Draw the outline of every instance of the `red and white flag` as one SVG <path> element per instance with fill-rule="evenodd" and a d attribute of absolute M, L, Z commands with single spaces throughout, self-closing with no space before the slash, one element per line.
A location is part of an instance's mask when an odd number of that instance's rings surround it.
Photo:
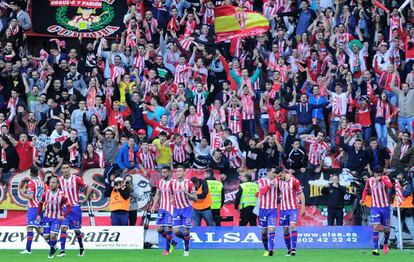
<path fill-rule="evenodd" d="M 400 206 L 404 200 L 403 194 L 402 192 L 402 188 L 400 183 L 397 179 L 395 182 L 395 186 L 396 196 L 397 197 L 396 201 L 398 206 Z"/>

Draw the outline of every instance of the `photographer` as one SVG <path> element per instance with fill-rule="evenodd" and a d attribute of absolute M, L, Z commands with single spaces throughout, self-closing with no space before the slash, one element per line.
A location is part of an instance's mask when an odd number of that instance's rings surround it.
<path fill-rule="evenodd" d="M 402 188 L 402 192 L 404 199 L 400 205 L 401 213 L 402 226 L 405 224 L 413 240 L 414 240 L 414 210 L 412 190 L 412 186 L 410 178 L 409 178 L 402 173 L 399 173 L 396 178 L 399 182 Z M 394 196 L 393 207 L 394 207 L 391 219 L 391 226 L 394 230 L 395 238 L 397 240 L 399 231 L 398 225 L 397 206 L 397 199 L 395 190 L 394 188 L 390 190 L 391 196 Z M 399 241 L 397 241 L 397 245 L 399 249 Z"/>
<path fill-rule="evenodd" d="M 321 191 L 323 195 L 327 196 L 328 220 L 328 226 L 334 225 L 335 220 L 337 226 L 343 226 L 343 215 L 344 197 L 346 193 L 346 188 L 339 184 L 339 176 L 336 174 L 332 175 L 330 183 L 324 187 Z"/>
<path fill-rule="evenodd" d="M 130 206 L 130 189 L 128 188 L 122 177 L 117 177 L 112 182 L 110 186 L 106 188 L 105 197 L 110 197 L 109 207 L 111 212 L 111 226 L 128 226 L 128 222 Z"/>

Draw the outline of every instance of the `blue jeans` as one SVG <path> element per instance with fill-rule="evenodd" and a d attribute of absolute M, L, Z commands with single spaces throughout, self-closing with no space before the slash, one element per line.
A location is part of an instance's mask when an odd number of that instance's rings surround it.
<path fill-rule="evenodd" d="M 371 133 L 372 135 L 372 130 L 371 126 L 367 127 L 363 127 L 362 133 L 363 139 L 366 144 L 369 144 L 370 143 Z"/>
<path fill-rule="evenodd" d="M 78 137 L 80 144 L 80 148 L 81 146 L 82 153 L 86 153 L 86 151 L 88 140 L 87 132 L 78 132 Z"/>
<path fill-rule="evenodd" d="M 260 125 L 264 132 L 265 136 L 268 134 L 269 130 L 269 119 L 267 118 L 260 118 L 259 121 Z"/>
<path fill-rule="evenodd" d="M 114 226 L 128 226 L 129 222 L 128 224 L 129 215 L 128 211 L 123 211 L 121 212 L 111 212 L 111 225 Z"/>
<path fill-rule="evenodd" d="M 243 131 L 248 130 L 249 132 L 249 137 L 252 138 L 254 137 L 256 133 L 255 126 L 255 119 L 251 119 L 247 120 L 242 120 L 242 129 Z"/>
<path fill-rule="evenodd" d="M 336 134 L 338 129 L 339 121 L 335 120 L 331 120 L 330 139 L 331 137 L 331 149 L 334 150 L 336 149 Z"/>
<path fill-rule="evenodd" d="M 394 107 L 397 106 L 398 98 L 395 94 L 389 91 L 385 90 L 384 92 L 386 93 L 390 102 Z"/>
<path fill-rule="evenodd" d="M 413 131 L 413 127 L 412 125 L 414 121 L 414 116 L 410 117 L 400 117 L 402 116 L 398 117 L 398 123 L 399 131 L 401 132 L 406 131 L 408 130 L 411 134 Z"/>
<path fill-rule="evenodd" d="M 308 134 L 311 128 L 311 125 L 298 125 L 298 135 L 307 134 Z"/>
<path fill-rule="evenodd" d="M 178 16 L 181 17 L 182 17 L 183 13 L 183 10 L 187 8 L 190 8 L 191 6 L 192 5 L 188 2 L 184 0 L 182 0 L 177 4 Z"/>
<path fill-rule="evenodd" d="M 201 226 L 201 220 L 204 218 L 205 221 L 207 226 L 214 226 L 214 221 L 212 213 L 210 209 L 206 210 L 199 210 L 193 209 L 193 217 L 195 222 L 195 226 Z"/>
<path fill-rule="evenodd" d="M 385 123 L 384 125 L 377 123 L 375 123 L 375 129 L 377 134 L 378 142 L 380 145 L 386 147 L 387 145 L 387 129 Z"/>

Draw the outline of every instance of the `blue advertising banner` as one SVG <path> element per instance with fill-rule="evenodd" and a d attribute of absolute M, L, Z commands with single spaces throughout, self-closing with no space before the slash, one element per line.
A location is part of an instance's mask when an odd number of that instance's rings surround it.
<path fill-rule="evenodd" d="M 366 226 L 345 226 L 339 227 L 325 226 L 319 227 L 297 227 L 298 234 L 297 247 L 305 249 L 335 249 L 371 248 L 372 227 Z M 195 227 L 190 230 L 191 241 L 190 246 L 191 249 L 259 249 L 263 248 L 261 238 L 261 228 L 257 227 Z M 283 236 L 283 228 L 278 227 L 276 231 L 276 249 L 281 249 L 285 248 Z M 165 247 L 165 239 L 160 236 L 160 247 Z M 180 248 L 182 247 L 182 241 L 177 241 Z"/>

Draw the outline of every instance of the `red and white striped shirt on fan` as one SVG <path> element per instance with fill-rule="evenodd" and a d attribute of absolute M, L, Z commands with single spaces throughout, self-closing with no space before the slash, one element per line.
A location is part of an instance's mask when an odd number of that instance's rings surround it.
<path fill-rule="evenodd" d="M 171 183 L 170 184 L 170 189 L 172 192 L 174 196 L 174 208 L 179 209 L 187 208 L 192 206 L 192 202 L 185 193 L 186 192 L 191 193 L 195 193 L 195 188 L 193 183 L 188 179 L 182 179 L 184 180 L 180 181 L 177 179 L 172 179 Z"/>
<path fill-rule="evenodd" d="M 277 191 L 277 187 L 275 186 L 271 186 L 272 181 L 276 186 L 278 182 L 276 178 L 273 181 L 266 177 L 259 179 L 258 182 L 260 193 L 260 208 L 263 209 L 276 209 L 277 207 L 277 197 L 278 199 Z"/>
<path fill-rule="evenodd" d="M 187 154 L 186 147 L 188 146 L 184 142 L 179 145 L 175 143 L 172 143 L 171 145 L 171 149 L 173 153 L 173 160 L 178 163 L 183 163 L 187 161 Z"/>
<path fill-rule="evenodd" d="M 156 168 L 156 157 L 154 153 L 148 150 L 147 152 L 143 152 L 143 150 L 139 150 L 137 153 L 138 164 L 142 165 L 143 169 L 147 170 L 151 170 Z"/>
<path fill-rule="evenodd" d="M 309 157 L 309 162 L 313 165 L 319 165 L 323 157 L 327 154 L 328 146 L 325 141 L 318 142 L 316 137 L 307 137 L 304 141 L 310 143 L 309 150 L 308 159 Z"/>
<path fill-rule="evenodd" d="M 80 177 L 72 174 L 68 179 L 65 179 L 64 176 L 63 176 L 59 178 L 60 186 L 61 190 L 64 192 L 68 199 L 72 206 L 73 205 L 79 205 L 80 201 L 80 188 L 84 188 L 87 186 L 84 182 L 84 180 Z"/>
<path fill-rule="evenodd" d="M 171 215 L 173 212 L 173 206 L 171 200 L 171 194 L 170 187 L 171 179 L 169 180 L 160 179 L 158 183 L 157 187 L 160 193 L 160 204 L 159 209 L 165 210 L 169 212 Z"/>
<path fill-rule="evenodd" d="M 43 194 L 44 192 L 44 186 L 43 182 L 38 179 L 31 179 L 28 184 L 27 187 L 27 194 L 33 196 L 33 198 L 28 201 L 28 207 L 31 208 L 35 208 L 39 207 L 40 202 Z"/>
<path fill-rule="evenodd" d="M 298 205 L 297 204 L 297 195 L 301 193 L 302 192 L 299 180 L 293 177 L 292 177 L 288 180 L 279 180 L 279 189 L 281 193 L 281 197 L 280 208 L 282 210 L 288 210 L 297 209 Z"/>
<path fill-rule="evenodd" d="M 237 147 L 233 146 L 231 150 L 232 151 L 223 150 L 223 155 L 227 157 L 231 168 L 240 168 L 242 164 L 243 154 Z"/>
<path fill-rule="evenodd" d="M 392 183 L 388 177 L 386 176 L 382 176 L 380 181 L 377 181 L 375 177 L 370 177 L 366 183 L 366 185 L 363 195 L 365 198 L 365 195 L 369 192 L 371 193 L 372 199 L 371 207 L 381 208 L 386 207 L 390 205 L 388 193 L 387 194 L 388 189 L 392 188 L 393 187 Z"/>
<path fill-rule="evenodd" d="M 228 109 L 227 107 L 228 118 L 227 122 L 228 126 L 234 135 L 235 134 L 240 133 L 242 128 L 241 117 L 241 111 L 240 107 L 236 107 L 236 108 L 229 107 Z"/>
<path fill-rule="evenodd" d="M 47 190 L 42 196 L 41 205 L 45 204 L 45 209 L 44 216 L 48 218 L 56 219 L 60 218 L 63 214 L 63 207 L 69 205 L 70 205 L 70 203 L 64 192 L 61 190 L 57 190 L 54 194 L 51 190 Z"/>

